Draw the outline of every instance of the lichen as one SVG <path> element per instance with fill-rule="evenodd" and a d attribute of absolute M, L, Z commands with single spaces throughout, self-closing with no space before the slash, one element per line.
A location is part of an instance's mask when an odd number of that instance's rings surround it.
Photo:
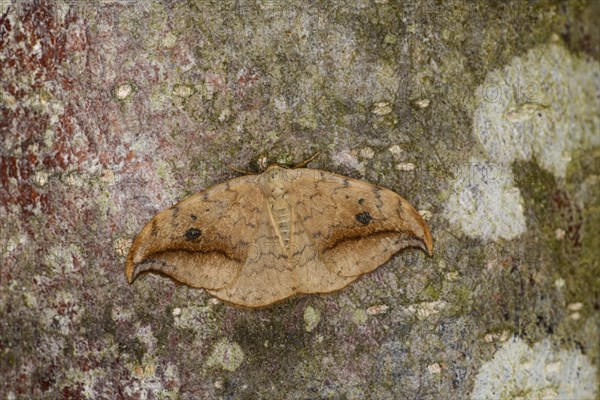
<path fill-rule="evenodd" d="M 574 151 L 600 146 L 600 118 L 597 101 L 600 90 L 600 66 L 598 62 L 586 60 L 572 54 L 559 44 L 551 43 L 530 50 L 523 56 L 514 57 L 505 68 L 488 73 L 485 80 L 476 90 L 476 101 L 478 106 L 474 114 L 474 132 L 492 160 L 505 165 L 518 160 L 530 160 L 534 158 L 545 168 L 557 177 L 564 178 Z"/>
<path fill-rule="evenodd" d="M 479 370 L 471 396 L 472 400 L 487 399 L 512 399 L 516 398 L 539 399 L 588 399 L 595 398 L 598 393 L 598 385 L 597 370 L 579 350 L 557 350 L 554 344 L 549 340 L 545 340 L 530 347 L 522 339 L 514 338 L 504 344 L 495 354 L 493 359 L 484 364 Z"/>
<path fill-rule="evenodd" d="M 232 372 L 238 369 L 244 360 L 244 353 L 238 343 L 230 342 L 226 339 L 222 339 L 214 345 L 211 353 L 206 363 L 208 367 L 217 366 L 227 371 Z"/>
<path fill-rule="evenodd" d="M 360 309 L 360 308 L 355 310 L 352 314 L 352 322 L 353 322 L 358 326 L 364 325 L 367 321 L 368 320 L 368 316 L 367 312 L 363 309 Z"/>
<path fill-rule="evenodd" d="M 494 240 L 498 238 L 515 239 L 525 232 L 526 226 L 521 193 L 515 185 L 510 167 L 513 162 L 535 159 L 545 168 L 559 178 L 565 178 L 567 167 L 575 151 L 600 146 L 600 116 L 597 110 L 597 98 L 600 91 L 599 64 L 578 58 L 558 44 L 549 44 L 530 50 L 525 57 L 516 57 L 501 71 L 493 71 L 487 74 L 485 81 L 477 88 L 475 99 L 477 107 L 474 114 L 473 132 L 487 152 L 487 158 L 474 157 L 457 168 L 455 180 L 452 185 L 445 210 L 446 217 L 468 236 Z M 571 121 L 578 121 L 575 127 Z M 578 93 L 574 98 L 570 93 Z"/>
<path fill-rule="evenodd" d="M 320 311 L 316 309 L 311 306 L 307 306 L 304 312 L 305 331 L 310 332 L 316 328 L 320 321 L 321 315 Z"/>
<path fill-rule="evenodd" d="M 519 189 L 515 187 L 512 175 L 509 170 L 496 163 L 491 163 L 484 160 L 472 158 L 468 161 L 460 165 L 457 172 L 457 178 L 452 184 L 449 197 L 445 205 L 445 214 L 450 223 L 460 228 L 461 232 L 469 236 L 486 240 L 495 240 L 500 238 L 511 240 L 521 235 L 526 229 L 526 222 L 523 210 L 522 200 Z"/>

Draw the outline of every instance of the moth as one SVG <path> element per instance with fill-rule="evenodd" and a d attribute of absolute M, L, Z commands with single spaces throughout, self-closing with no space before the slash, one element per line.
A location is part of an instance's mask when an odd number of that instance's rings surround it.
<path fill-rule="evenodd" d="M 144 227 L 134 241 L 126 260 L 125 273 L 130 284 L 142 273 L 149 271 L 161 273 L 191 287 L 202 288 L 222 300 L 246 307 L 263 307 L 300 293 L 329 293 L 343 288 L 364 274 L 374 270 L 404 248 L 416 247 L 432 255 L 432 238 L 428 227 L 418 212 L 402 197 L 390 190 L 361 181 L 315 169 L 302 168 L 290 169 L 272 164 L 263 173 L 238 177 L 200 192 L 157 214 Z"/>

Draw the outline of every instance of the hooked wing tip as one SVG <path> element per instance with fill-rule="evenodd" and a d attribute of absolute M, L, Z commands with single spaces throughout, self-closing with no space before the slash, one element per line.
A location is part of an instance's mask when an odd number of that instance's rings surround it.
<path fill-rule="evenodd" d="M 422 230 L 422 233 L 419 237 L 421 250 L 422 249 L 431 257 L 433 254 L 433 240 L 431 236 L 431 232 L 429 232 L 429 228 L 423 219 L 423 217 L 417 212 L 415 216 Z"/>
<path fill-rule="evenodd" d="M 140 272 L 138 266 L 139 268 L 139 263 L 134 263 L 134 257 L 136 252 L 133 246 L 128 255 L 125 266 L 125 275 L 127 280 L 129 284 L 132 284 L 135 280 L 137 276 Z"/>
<path fill-rule="evenodd" d="M 135 271 L 135 267 L 132 262 L 131 263 L 129 259 L 126 264 L 125 272 L 126 278 L 129 284 L 132 284 L 134 281 L 136 276 Z"/>
<path fill-rule="evenodd" d="M 424 246 L 425 244 L 425 249 L 423 250 L 426 250 L 429 256 L 433 256 L 433 248 L 432 237 L 429 231 L 425 225 L 425 236 L 423 240 Z"/>
<path fill-rule="evenodd" d="M 403 202 L 409 215 L 408 222 L 409 230 L 413 239 L 416 239 L 417 246 L 427 253 L 431 257 L 433 253 L 433 242 L 431 233 L 427 224 L 424 220 L 421 214 L 406 202 Z"/>

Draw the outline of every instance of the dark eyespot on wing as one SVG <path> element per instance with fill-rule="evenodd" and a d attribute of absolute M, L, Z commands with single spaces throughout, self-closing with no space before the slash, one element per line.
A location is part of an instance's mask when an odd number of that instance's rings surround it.
<path fill-rule="evenodd" d="M 360 222 L 360 223 L 364 225 L 368 225 L 372 219 L 371 215 L 367 212 L 366 211 L 361 213 L 360 213 L 355 216 L 356 220 Z"/>
<path fill-rule="evenodd" d="M 186 240 L 191 241 L 198 239 L 202 234 L 202 231 L 198 229 L 194 228 L 190 228 L 185 232 L 184 236 Z"/>

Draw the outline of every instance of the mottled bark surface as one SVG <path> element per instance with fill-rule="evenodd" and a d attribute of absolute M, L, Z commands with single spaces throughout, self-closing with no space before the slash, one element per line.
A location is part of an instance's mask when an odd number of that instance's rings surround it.
<path fill-rule="evenodd" d="M 296 2 L 280 0 L 34 1 L 0 1 L 0 399 L 291 399 L 598 398 L 600 258 L 599 3 L 595 1 L 406 1 L 380 0 Z M 296 297 L 261 310 L 238 309 L 159 275 L 143 275 L 131 287 L 124 277 L 124 260 L 134 236 L 156 212 L 198 191 L 237 175 L 229 167 L 252 170 L 270 162 L 293 164 L 318 151 L 323 153 L 310 166 L 383 185 L 402 195 L 426 217 L 434 238 L 433 258 L 417 250 L 404 252 L 339 293 Z"/>

